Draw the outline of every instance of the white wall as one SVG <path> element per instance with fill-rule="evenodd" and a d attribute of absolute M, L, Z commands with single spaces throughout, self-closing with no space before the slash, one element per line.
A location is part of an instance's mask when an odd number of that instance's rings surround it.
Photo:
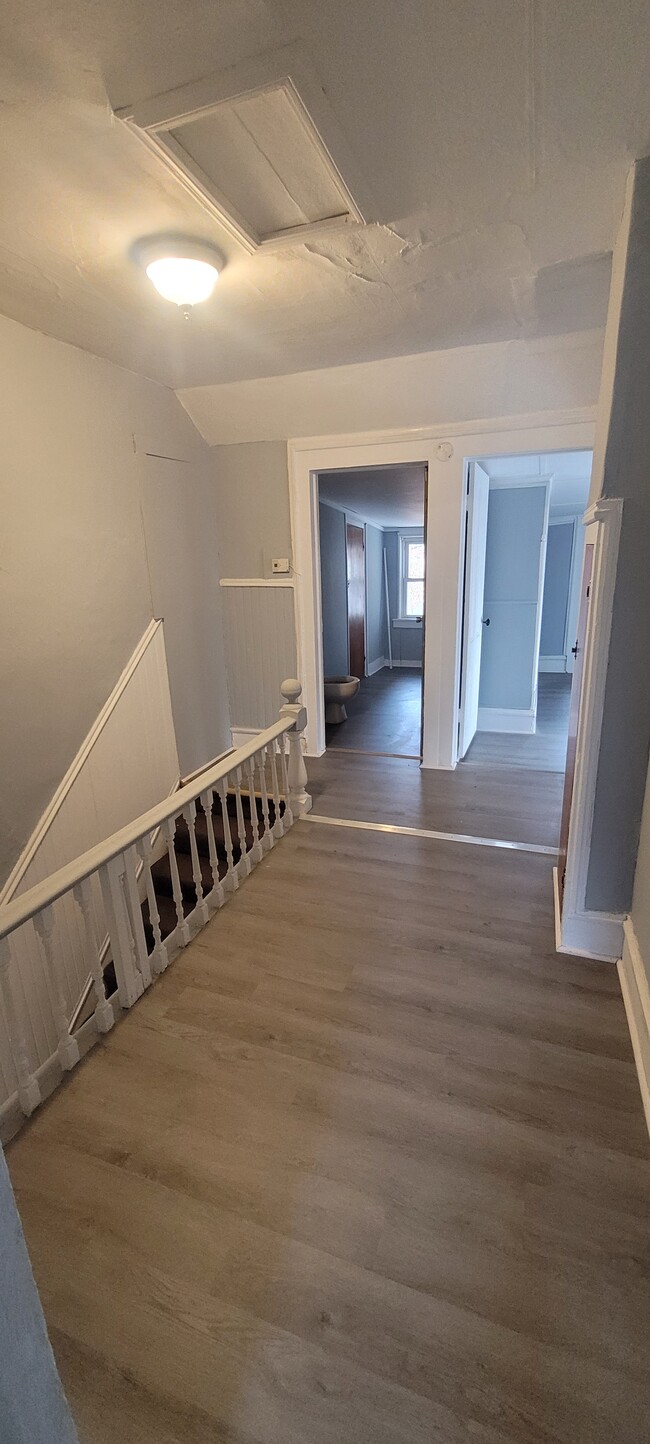
<path fill-rule="evenodd" d="M 46 1327 L 3 1154 L 0 1147 L 0 1438 L 3 1444 L 78 1444 L 76 1432 L 65 1399 L 47 1334 Z"/>
<path fill-rule="evenodd" d="M 179 390 L 179 399 L 211 445 L 257 442 L 393 428 L 424 427 L 595 405 L 598 393 L 604 335 L 599 331 L 532 341 L 514 341 L 448 350 L 249 381 Z M 263 452 L 265 476 L 271 468 L 271 452 Z M 226 486 L 228 472 L 221 473 Z"/>
<path fill-rule="evenodd" d="M 110 692 L 152 615 L 139 486 L 141 456 L 148 451 L 187 460 L 186 474 L 198 474 L 207 451 L 174 395 L 164 388 L 5 319 L 0 319 L 0 364 L 3 380 L 3 417 L 0 440 L 4 536 L 0 578 L 0 663 L 3 679 L 0 738 L 3 773 L 0 808 L 0 881 L 7 874 Z M 200 765 L 206 738 L 187 715 L 176 717 L 182 765 Z M 205 664 L 194 635 L 185 638 L 186 662 L 197 683 Z M 182 492 L 173 500 L 175 533 L 182 538 L 187 521 Z M 208 509 L 209 483 L 205 480 L 205 533 L 213 537 L 216 569 L 216 515 Z M 204 608 L 216 636 L 221 626 L 213 595 Z M 180 654 L 172 645 L 168 657 L 172 693 Z M 220 720 L 215 716 L 209 748 L 210 756 L 219 751 Z M 196 589 L 196 606 L 202 609 L 202 578 L 196 570 L 188 583 Z M 214 673 L 214 689 L 225 689 Z"/>

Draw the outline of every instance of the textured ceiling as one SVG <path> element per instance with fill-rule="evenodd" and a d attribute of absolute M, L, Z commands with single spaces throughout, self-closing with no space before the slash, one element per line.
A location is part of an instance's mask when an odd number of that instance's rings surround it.
<path fill-rule="evenodd" d="M 513 485 L 519 480 L 536 476 L 551 477 L 551 511 L 586 508 L 589 495 L 593 454 L 591 450 L 535 455 L 493 457 L 482 460 L 482 464 L 492 480 L 511 481 Z"/>
<path fill-rule="evenodd" d="M 321 499 L 337 506 L 355 513 L 364 520 L 381 527 L 392 528 L 424 526 L 424 468 L 420 465 L 378 467 L 364 470 L 352 469 L 319 473 L 319 494 Z"/>
<path fill-rule="evenodd" d="M 178 387 L 264 376 L 470 343 L 581 330 L 603 324 L 610 260 L 628 163 L 650 143 L 650 93 L 645 74 L 650 38 L 648 0 L 483 0 L 327 0 L 88 0 L 5 0 L 0 21 L 0 312 Z M 274 252 L 245 256 L 110 112 L 281 45 L 300 41 L 318 71 L 325 94 L 375 202 L 371 224 Z M 128 256 L 133 240 L 161 229 L 212 239 L 230 259 L 212 299 L 186 322 L 156 294 Z"/>

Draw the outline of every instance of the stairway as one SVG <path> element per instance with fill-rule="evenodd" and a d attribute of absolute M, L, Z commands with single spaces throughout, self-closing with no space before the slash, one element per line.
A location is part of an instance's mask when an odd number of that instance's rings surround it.
<path fill-rule="evenodd" d="M 214 794 L 212 815 L 209 820 L 199 799 L 196 804 L 195 834 L 200 866 L 203 893 L 206 897 L 214 887 L 210 861 L 209 828 L 213 830 L 220 881 L 226 876 L 228 865 L 222 809 L 219 796 Z M 235 794 L 225 795 L 233 859 L 236 866 L 243 853 L 251 848 L 255 840 L 251 807 L 255 808 L 258 835 L 263 844 L 266 829 L 266 819 L 261 798 L 241 793 L 241 805 L 244 827 L 244 838 L 240 837 Z M 178 923 L 169 854 L 165 853 L 151 868 L 163 942 L 173 933 Z M 188 916 L 197 905 L 197 894 L 193 874 L 189 826 L 180 815 L 176 820 L 174 848 L 181 886 L 183 915 Z M 148 901 L 144 900 L 142 914 L 148 952 L 153 951 L 154 939 Z M 109 957 L 104 968 L 106 991 L 109 997 L 117 990 L 117 983 L 113 964 Z M 268 798 L 268 823 L 271 830 L 277 818 L 273 800 Z M 279 808 L 280 816 L 284 815 L 285 803 L 281 800 Z"/>

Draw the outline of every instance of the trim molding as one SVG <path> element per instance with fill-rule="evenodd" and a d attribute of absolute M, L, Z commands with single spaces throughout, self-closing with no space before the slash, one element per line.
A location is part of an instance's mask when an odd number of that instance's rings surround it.
<path fill-rule="evenodd" d="M 278 576 L 271 578 L 221 578 L 219 582 L 220 587 L 228 587 L 251 588 L 259 587 L 270 588 L 294 588 L 294 580 L 293 576 Z"/>
<path fill-rule="evenodd" d="M 411 837 L 416 837 L 439 841 L 547 855 L 555 855 L 555 849 L 542 844 L 523 843 L 463 834 L 448 833 L 402 825 L 372 822 L 319 815 L 312 812 L 303 816 L 302 820 L 325 825 Z"/>
<path fill-rule="evenodd" d="M 622 958 L 616 963 L 625 1007 L 647 1125 L 650 1133 L 650 986 L 647 973 L 631 916 L 624 921 L 624 941 Z"/>
<path fill-rule="evenodd" d="M 108 698 L 83 741 L 81 746 L 15 864 L 0 893 L 0 906 L 9 902 L 13 897 L 24 875 L 36 855 L 73 785 L 83 768 L 91 752 L 152 641 L 163 625 L 162 620 L 151 620 Z"/>
<path fill-rule="evenodd" d="M 565 654 L 556 656 L 550 655 L 544 657 L 540 655 L 539 662 L 539 673 L 567 673 L 566 658 Z"/>
<path fill-rule="evenodd" d="M 384 668 L 388 666 L 388 660 L 384 657 L 380 657 L 373 662 L 369 663 L 368 662 L 366 675 L 369 677 L 374 675 Z"/>
<path fill-rule="evenodd" d="M 584 672 L 578 726 L 574 787 L 569 829 L 564 892 L 561 917 L 561 949 L 615 962 L 621 956 L 623 916 L 594 912 L 585 907 L 601 732 L 623 503 L 622 499 L 601 499 L 584 514 L 586 519 L 597 522 L 591 588 L 591 600 L 585 641 Z"/>
<path fill-rule="evenodd" d="M 618 962 L 622 953 L 624 915 L 595 912 L 582 908 L 567 914 L 566 905 L 562 911 L 560 906 L 558 868 L 553 867 L 553 878 L 555 930 L 556 949 L 557 953 L 581 956 L 595 961 Z"/>
<path fill-rule="evenodd" d="M 496 732 L 518 734 L 533 734 L 536 729 L 536 712 L 532 709 L 517 709 L 489 708 L 479 706 L 478 713 L 478 731 Z"/>

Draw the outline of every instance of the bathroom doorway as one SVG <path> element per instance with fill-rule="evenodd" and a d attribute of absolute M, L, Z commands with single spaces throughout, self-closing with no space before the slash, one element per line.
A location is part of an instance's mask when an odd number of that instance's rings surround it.
<path fill-rule="evenodd" d="M 357 470 L 343 469 L 318 473 L 319 550 L 326 719 L 325 740 L 327 750 L 421 760 L 423 673 L 425 615 L 425 565 L 426 465 L 414 463 Z"/>

